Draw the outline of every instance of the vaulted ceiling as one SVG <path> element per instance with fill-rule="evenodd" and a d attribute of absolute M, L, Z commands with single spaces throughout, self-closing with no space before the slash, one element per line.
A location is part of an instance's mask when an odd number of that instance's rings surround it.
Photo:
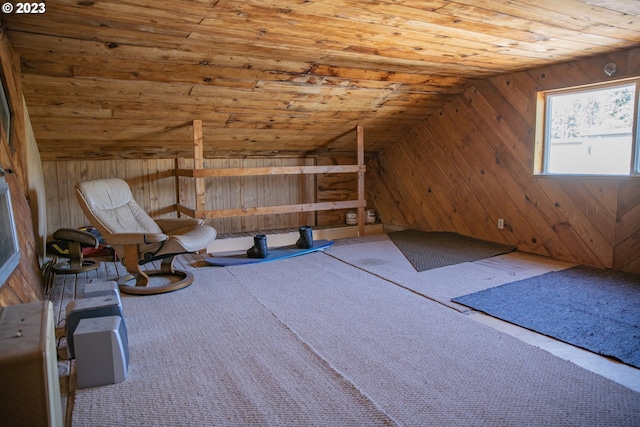
<path fill-rule="evenodd" d="M 21 60 L 23 91 L 43 159 L 85 158 L 90 159 L 189 155 L 192 142 L 191 120 L 203 120 L 205 155 L 293 155 L 355 148 L 354 137 L 337 137 L 360 123 L 364 128 L 366 149 L 371 152 L 390 146 L 399 134 L 439 109 L 451 97 L 465 90 L 476 79 L 586 57 L 640 45 L 640 0 L 116 0 L 55 0 L 40 5 L 33 14 L 1 14 L 6 35 Z"/>

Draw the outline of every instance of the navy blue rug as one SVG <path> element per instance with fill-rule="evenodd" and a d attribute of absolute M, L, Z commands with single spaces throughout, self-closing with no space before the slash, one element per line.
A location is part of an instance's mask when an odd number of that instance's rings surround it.
<path fill-rule="evenodd" d="M 456 302 L 495 317 L 599 354 L 617 359 L 627 364 L 640 368 L 640 276 L 581 266 L 553 272 L 452 299 Z"/>

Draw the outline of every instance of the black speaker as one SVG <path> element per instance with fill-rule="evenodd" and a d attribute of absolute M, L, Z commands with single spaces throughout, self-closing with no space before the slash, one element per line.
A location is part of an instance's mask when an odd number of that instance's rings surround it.
<path fill-rule="evenodd" d="M 74 347 L 74 332 L 79 323 L 82 319 L 109 316 L 121 316 L 125 331 L 124 335 L 126 336 L 126 326 L 120 296 L 116 290 L 109 295 L 80 299 L 69 302 L 66 307 L 66 332 L 68 355 L 69 358 L 75 358 Z"/>

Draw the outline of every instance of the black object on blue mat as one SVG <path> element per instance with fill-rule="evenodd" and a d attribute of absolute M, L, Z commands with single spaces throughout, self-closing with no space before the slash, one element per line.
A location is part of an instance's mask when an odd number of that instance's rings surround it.
<path fill-rule="evenodd" d="M 552 272 L 452 299 L 456 302 L 509 322 L 608 357 L 613 357 L 627 364 L 640 368 L 640 276 L 579 266 L 564 270 Z"/>
<path fill-rule="evenodd" d="M 316 240 L 313 247 L 308 249 L 301 249 L 294 245 L 278 248 L 269 248 L 269 255 L 265 258 L 250 258 L 244 253 L 236 255 L 206 257 L 203 259 L 209 264 L 213 266 L 232 266 L 257 263 L 265 262 L 288 258 L 316 251 L 322 250 L 334 244 L 334 241 L 324 240 Z"/>

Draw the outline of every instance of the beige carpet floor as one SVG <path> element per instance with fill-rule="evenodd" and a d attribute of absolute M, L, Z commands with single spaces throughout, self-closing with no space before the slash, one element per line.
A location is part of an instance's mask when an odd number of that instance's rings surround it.
<path fill-rule="evenodd" d="M 314 352 L 245 289 L 225 268 L 198 269 L 196 283 L 178 292 L 146 297 L 122 296 L 128 330 L 130 357 L 128 378 L 122 383 L 77 390 L 73 414 L 72 426 L 291 426 L 325 425 L 328 419 L 334 425 L 354 426 L 365 425 L 393 425 L 392 420 L 372 402 Z"/>
<path fill-rule="evenodd" d="M 363 237 L 357 246 L 344 244 L 331 246 L 326 253 L 358 268 L 379 276 L 401 286 L 405 286 L 415 292 L 433 299 L 443 304 L 458 307 L 462 306 L 449 301 L 453 298 L 519 280 L 558 270 L 569 268 L 574 265 L 568 263 L 516 252 L 497 256 L 474 262 L 467 262 L 421 272 L 417 271 L 390 239 L 372 236 L 368 239 Z"/>
<path fill-rule="evenodd" d="M 325 253 L 314 253 L 283 261 L 227 268 L 209 267 L 195 269 L 196 281 L 191 287 L 174 293 L 149 297 L 122 297 L 129 333 L 131 360 L 129 378 L 120 384 L 78 390 L 73 415 L 73 426 L 118 425 L 214 426 L 278 425 L 359 426 L 394 424 L 408 426 L 442 425 L 455 426 L 495 425 L 506 426 L 640 426 L 640 394 L 474 321 L 463 314 L 410 290 L 411 277 L 394 277 L 408 282 L 401 285 L 335 258 L 342 249 L 363 254 L 372 243 L 336 247 Z M 389 259 L 370 255 L 371 264 Z M 402 270 L 401 263 L 387 270 Z"/>

